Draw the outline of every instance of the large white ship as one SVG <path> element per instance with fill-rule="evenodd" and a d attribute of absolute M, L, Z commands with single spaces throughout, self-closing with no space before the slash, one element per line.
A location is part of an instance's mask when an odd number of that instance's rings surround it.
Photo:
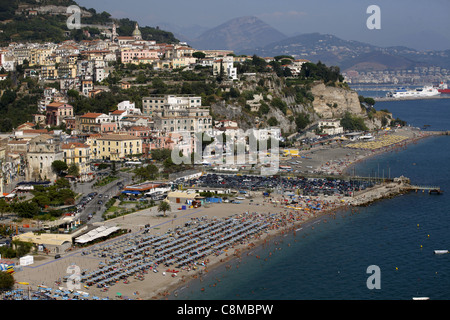
<path fill-rule="evenodd" d="M 388 92 L 386 96 L 388 97 L 397 98 L 419 98 L 437 96 L 441 94 L 437 89 L 437 88 L 430 86 L 426 86 L 422 88 L 410 89 L 406 89 L 402 87 L 396 88 L 398 89 L 392 92 Z"/>

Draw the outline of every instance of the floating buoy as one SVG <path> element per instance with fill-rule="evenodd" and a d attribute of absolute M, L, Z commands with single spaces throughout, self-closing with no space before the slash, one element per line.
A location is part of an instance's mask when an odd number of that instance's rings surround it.
<path fill-rule="evenodd" d="M 398 267 L 396 267 L 397 272 L 398 271 Z"/>

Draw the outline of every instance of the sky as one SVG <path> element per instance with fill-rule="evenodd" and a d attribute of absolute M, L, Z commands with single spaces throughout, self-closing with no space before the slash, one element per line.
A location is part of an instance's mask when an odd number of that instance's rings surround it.
<path fill-rule="evenodd" d="M 144 26 L 158 26 L 169 31 L 181 30 L 190 31 L 192 27 L 213 28 L 231 19 L 243 16 L 256 16 L 276 29 L 288 36 L 316 32 L 334 35 L 346 40 L 356 40 L 380 46 L 405 46 L 420 50 L 441 50 L 450 49 L 450 0 L 283 0 L 220 0 L 166 0 L 162 1 L 130 0 L 76 0 L 80 5 L 89 8 L 94 8 L 98 12 L 107 11 L 115 18 L 129 18 Z M 366 23 L 372 14 L 366 11 L 371 4 L 380 7 L 380 29 L 368 29 Z M 172 25 L 174 30 L 169 30 L 163 26 Z"/>

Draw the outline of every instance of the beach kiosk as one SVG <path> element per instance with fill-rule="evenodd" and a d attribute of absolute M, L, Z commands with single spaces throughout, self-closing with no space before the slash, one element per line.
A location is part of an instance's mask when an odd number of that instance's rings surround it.
<path fill-rule="evenodd" d="M 27 255 L 25 256 L 20 258 L 20 265 L 23 266 L 30 265 L 34 263 L 34 259 L 33 256 L 29 255 Z"/>

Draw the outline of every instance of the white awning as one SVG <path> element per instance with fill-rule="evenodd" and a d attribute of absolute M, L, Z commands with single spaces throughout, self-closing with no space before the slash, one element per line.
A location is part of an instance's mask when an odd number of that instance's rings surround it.
<path fill-rule="evenodd" d="M 75 242 L 80 243 L 86 243 L 102 237 L 108 236 L 110 234 L 120 229 L 121 228 L 115 227 L 108 227 L 102 226 L 92 230 L 85 234 L 75 239 Z"/>

